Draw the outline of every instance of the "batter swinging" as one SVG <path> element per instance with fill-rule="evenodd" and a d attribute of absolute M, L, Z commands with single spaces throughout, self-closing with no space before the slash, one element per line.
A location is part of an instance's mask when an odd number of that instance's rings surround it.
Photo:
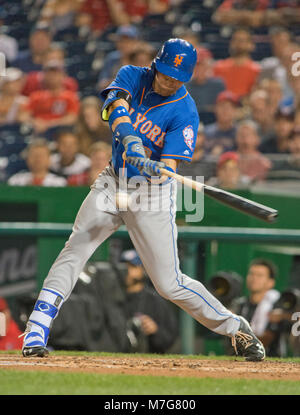
<path fill-rule="evenodd" d="M 99 176 L 92 186 L 77 215 L 72 234 L 50 270 L 26 327 L 23 349 L 23 356 L 43 356 L 49 352 L 46 347 L 51 326 L 63 302 L 67 300 L 84 266 L 97 247 L 124 223 L 147 272 L 159 294 L 178 305 L 204 326 L 219 334 L 230 336 L 236 352 L 249 360 L 263 361 L 265 354 L 263 345 L 255 336 L 246 320 L 230 312 L 198 281 L 183 274 L 180 269 L 177 249 L 176 208 L 176 181 L 162 178 L 154 184 L 150 177 L 159 176 L 162 167 L 175 171 L 181 160 L 191 161 L 194 149 L 199 120 L 195 104 L 184 85 L 191 78 L 196 61 L 196 49 L 189 43 L 180 39 L 169 39 L 162 47 L 150 68 L 127 66 L 121 68 L 115 79 L 101 94 L 103 101 L 102 118 L 108 121 L 113 134 L 111 163 Z M 116 200 L 117 188 L 126 180 L 128 194 L 138 191 L 142 201 L 139 210 L 132 210 L 129 205 L 127 210 L 119 209 Z M 150 198 L 152 203 L 155 198 L 161 198 L 163 208 L 159 211 L 146 208 Z M 150 192 L 153 185 L 160 192 Z M 138 188 L 134 185 L 135 179 L 140 182 Z"/>

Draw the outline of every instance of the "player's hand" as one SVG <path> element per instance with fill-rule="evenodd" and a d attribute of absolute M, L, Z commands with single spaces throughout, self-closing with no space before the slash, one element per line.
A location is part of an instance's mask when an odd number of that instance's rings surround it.
<path fill-rule="evenodd" d="M 142 141 L 139 137 L 129 135 L 131 136 L 128 136 L 123 139 L 123 143 L 125 150 L 125 154 L 124 156 L 127 162 L 133 165 L 139 160 L 141 161 L 145 159 L 146 158 L 145 151 L 143 146 Z"/>
<path fill-rule="evenodd" d="M 159 176 L 162 174 L 160 169 L 162 168 L 166 168 L 166 167 L 165 163 L 153 160 L 148 159 L 150 158 L 147 158 L 143 159 L 136 159 L 132 160 L 131 164 L 138 168 L 141 174 L 145 176 L 146 177 Z"/>

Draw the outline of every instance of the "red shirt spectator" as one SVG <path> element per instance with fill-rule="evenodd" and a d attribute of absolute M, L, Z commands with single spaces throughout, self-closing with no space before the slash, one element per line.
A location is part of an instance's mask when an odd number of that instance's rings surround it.
<path fill-rule="evenodd" d="M 63 69 L 62 63 L 58 61 L 49 61 L 45 66 L 44 71 L 47 78 L 47 83 L 48 89 L 34 92 L 30 95 L 28 101 L 20 115 L 20 121 L 32 123 L 37 134 L 42 134 L 50 128 L 61 126 L 72 125 L 76 122 L 79 110 L 79 100 L 77 94 L 63 88 L 63 80 L 65 76 Z"/>
<path fill-rule="evenodd" d="M 233 58 L 229 58 L 224 60 L 217 62 L 214 68 L 214 75 L 223 79 L 226 85 L 227 89 L 234 93 L 240 97 L 246 95 L 250 93 L 255 83 L 260 72 L 260 66 L 251 60 L 244 61 L 241 65 L 236 64 Z"/>
<path fill-rule="evenodd" d="M 124 11 L 130 16 L 132 22 L 138 18 L 142 19 L 148 14 L 164 14 L 168 8 L 169 4 L 169 0 L 161 0 L 154 2 L 145 1 L 141 0 L 118 0 L 123 6 Z"/>
<path fill-rule="evenodd" d="M 163 0 L 157 1 L 152 4 L 148 2 L 140 0 L 115 0 L 111 1 L 105 0 L 85 0 L 80 10 L 80 14 L 89 16 L 89 21 L 79 19 L 79 24 L 88 23 L 93 31 L 102 32 L 111 25 L 115 25 L 117 26 L 129 24 L 132 22 L 139 21 L 148 13 L 157 14 L 164 14 L 168 8 L 169 0 Z"/>
<path fill-rule="evenodd" d="M 251 59 L 251 53 L 254 49 L 255 46 L 252 40 L 250 32 L 246 29 L 237 29 L 234 33 L 230 41 L 229 49 L 230 51 L 230 58 L 218 61 L 214 67 L 214 75 L 223 79 L 226 85 L 226 88 L 235 94 L 239 97 L 249 94 L 257 80 L 260 70 L 260 65 Z"/>
<path fill-rule="evenodd" d="M 30 95 L 29 100 L 26 106 L 26 110 L 30 112 L 33 118 L 40 118 L 44 120 L 52 120 L 60 118 L 65 116 L 71 113 L 78 114 L 79 110 L 79 101 L 77 96 L 74 92 L 66 90 L 61 90 L 58 94 L 54 94 L 49 90 L 42 90 L 34 92 Z"/>
<path fill-rule="evenodd" d="M 238 9 L 259 10 L 265 10 L 268 8 L 269 4 L 269 0 L 259 0 L 248 2 L 250 1 L 240 0 L 224 0 L 222 4 L 219 6 L 219 10 L 225 10 Z"/>
<path fill-rule="evenodd" d="M 46 89 L 46 87 L 44 83 L 44 75 L 42 71 L 33 71 L 28 74 L 26 80 L 22 93 L 23 95 L 28 96 L 32 93 L 37 91 Z M 63 81 L 63 88 L 70 91 L 77 92 L 78 90 L 78 83 L 74 78 L 66 76 Z"/>
<path fill-rule="evenodd" d="M 97 31 L 103 31 L 112 23 L 109 9 L 107 5 L 107 0 L 85 0 L 80 10 L 80 13 L 86 14 L 91 17 L 91 26 L 92 30 Z"/>
<path fill-rule="evenodd" d="M 6 301 L 2 298 L 0 298 L 0 313 L 3 313 L 4 317 L 5 325 L 5 335 L 0 337 L 0 350 L 18 350 L 22 349 L 23 340 L 19 337 L 22 333 L 16 323 L 12 318 Z"/>

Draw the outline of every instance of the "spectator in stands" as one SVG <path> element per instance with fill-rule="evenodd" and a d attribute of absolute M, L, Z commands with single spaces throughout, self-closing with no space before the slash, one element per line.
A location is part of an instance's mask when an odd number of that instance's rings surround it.
<path fill-rule="evenodd" d="M 287 153 L 289 152 L 289 142 L 288 138 L 294 127 L 295 121 L 295 116 L 293 112 L 289 111 L 282 110 L 278 110 L 275 115 L 274 122 L 274 133 L 269 139 L 264 142 L 262 142 L 259 148 L 262 153 L 270 154 Z"/>
<path fill-rule="evenodd" d="M 300 22 L 300 11 L 299 2 L 296 0 L 272 0 L 269 5 L 269 9 L 265 11 L 262 21 L 262 25 L 278 25 L 278 24 L 287 26 L 294 25 Z"/>
<path fill-rule="evenodd" d="M 204 147 L 205 139 L 204 129 L 204 125 L 200 122 L 199 124 L 196 141 L 195 148 L 192 159 L 192 163 L 202 160 L 203 156 L 204 158 L 205 151 Z"/>
<path fill-rule="evenodd" d="M 172 346 L 178 335 L 176 318 L 167 301 L 155 293 L 154 288 L 147 283 L 147 278 L 141 261 L 134 249 L 122 252 L 121 261 L 127 263 L 127 274 L 124 282 L 127 300 L 125 303 L 126 307 L 124 311 L 128 321 L 127 325 L 132 334 L 130 338 L 134 335 L 138 344 L 132 343 L 132 351 L 156 353 L 164 353 Z"/>
<path fill-rule="evenodd" d="M 1 10 L 0 12 L 0 52 L 3 53 L 6 59 L 8 64 L 11 64 L 17 57 L 18 53 L 18 49 L 19 49 L 17 40 L 11 36 L 5 33 L 3 16 L 1 14 Z"/>
<path fill-rule="evenodd" d="M 22 115 L 22 121 L 29 122 L 32 124 L 37 134 L 45 133 L 49 129 L 54 127 L 71 126 L 76 122 L 79 110 L 79 100 L 77 94 L 72 91 L 64 89 L 64 82 L 65 74 L 63 64 L 59 61 L 48 61 L 44 67 L 44 80 L 47 85 L 47 89 L 34 92 L 30 95 L 27 105 L 24 108 Z"/>
<path fill-rule="evenodd" d="M 197 48 L 197 63 L 195 67 L 194 72 L 192 79 L 188 84 L 187 87 L 191 95 L 195 101 L 199 113 L 204 112 L 212 112 L 218 95 L 225 90 L 225 86 L 224 81 L 220 78 L 213 76 L 212 71 L 212 56 L 211 52 L 204 48 Z"/>
<path fill-rule="evenodd" d="M 108 124 L 103 121 L 100 114 L 101 104 L 100 100 L 94 96 L 90 96 L 85 98 L 80 101 L 80 110 L 79 114 L 78 119 L 75 125 L 74 130 L 80 141 L 79 150 L 82 153 L 88 155 L 90 146 L 94 143 L 99 141 L 109 143 L 107 144 L 111 145 L 111 132 Z"/>
<path fill-rule="evenodd" d="M 25 106 L 26 98 L 21 93 L 24 81 L 23 72 L 19 69 L 10 67 L 6 69 L 6 76 L 1 77 L 0 88 L 0 125 L 16 123 L 19 121 L 20 111 L 24 104 Z"/>
<path fill-rule="evenodd" d="M 280 295 L 278 291 L 274 289 L 277 272 L 275 265 L 269 260 L 256 258 L 250 263 L 246 279 L 248 295 L 234 300 L 231 308 L 233 312 L 243 316 L 249 321 L 254 332 L 266 347 L 268 324 L 269 326 L 269 316 L 274 304 L 278 299 Z M 274 353 L 278 345 L 274 344 L 268 344 L 268 356 L 274 356 Z"/>
<path fill-rule="evenodd" d="M 299 23 L 300 19 L 299 6 L 298 2 L 293 0 L 289 1 L 274 0 L 276 1 L 262 0 L 251 1 L 247 0 L 225 0 L 218 8 L 216 12 L 213 16 L 213 21 L 222 25 L 240 25 L 254 28 L 264 26 L 285 25 L 287 26 L 291 24 Z"/>
<path fill-rule="evenodd" d="M 70 131 L 61 131 L 58 135 L 56 141 L 57 147 L 55 153 L 51 155 L 50 170 L 54 173 L 63 177 L 67 178 L 72 175 L 76 174 L 80 174 L 90 168 L 91 163 L 89 158 L 85 155 L 79 152 L 79 140 L 77 136 Z"/>
<path fill-rule="evenodd" d="M 236 135 L 236 139 L 237 151 L 239 155 L 240 159 L 240 167 L 242 174 L 248 176 L 252 180 L 264 180 L 268 172 L 272 165 L 269 159 L 264 156 L 258 149 L 260 144 L 260 137 L 259 137 L 256 124 L 250 120 L 241 121 L 237 127 Z"/>
<path fill-rule="evenodd" d="M 230 190 L 238 189 L 247 187 L 250 182 L 249 178 L 243 175 L 242 175 L 240 167 L 239 157 L 238 153 L 229 151 L 224 153 L 219 157 L 216 168 L 216 176 L 210 178 L 207 182 L 207 184 L 217 187 Z"/>
<path fill-rule="evenodd" d="M 249 98 L 249 103 L 251 119 L 255 122 L 257 126 L 257 130 L 260 137 L 262 143 L 268 140 L 274 133 L 274 118 L 273 107 L 271 103 L 271 98 L 265 90 L 256 90 L 252 92 Z"/>
<path fill-rule="evenodd" d="M 284 108 L 291 109 L 295 111 L 300 105 L 300 76 L 293 76 L 290 71 L 290 84 L 292 91 L 292 93 L 290 97 L 285 100 L 284 101 L 282 105 Z"/>
<path fill-rule="evenodd" d="M 167 12 L 169 8 L 170 0 L 157 0 L 151 1 L 129 0 L 118 0 L 122 7 L 123 13 L 127 15 L 128 22 L 132 24 L 142 24 L 145 17 L 150 15 L 152 16 L 159 15 L 163 15 Z"/>
<path fill-rule="evenodd" d="M 37 25 L 33 30 L 29 38 L 29 50 L 22 51 L 18 54 L 17 59 L 13 62 L 13 66 L 17 67 L 26 73 L 33 71 L 38 71 L 42 69 L 44 61 L 45 56 L 51 44 L 52 38 L 49 27 L 44 25 Z"/>
<path fill-rule="evenodd" d="M 24 96 L 28 96 L 32 93 L 39 90 L 43 90 L 48 88 L 47 81 L 47 71 L 43 70 L 41 71 L 32 71 L 27 74 L 25 84 L 22 92 Z M 53 61 L 61 62 L 64 67 L 65 65 L 65 55 L 64 51 L 59 45 L 52 44 L 49 49 L 45 56 L 44 64 Z M 68 76 L 66 72 L 65 73 L 63 84 L 64 89 L 76 92 L 78 91 L 78 83 L 76 79 Z"/>
<path fill-rule="evenodd" d="M 100 72 L 98 80 L 98 87 L 100 91 L 107 86 L 114 78 L 120 67 L 124 65 L 129 64 L 129 57 L 132 52 L 138 47 L 140 43 L 138 39 L 138 33 L 137 29 L 133 26 L 120 26 L 117 30 L 116 34 L 110 36 L 115 40 L 116 46 L 116 50 L 112 51 L 106 57 L 101 71 Z"/>
<path fill-rule="evenodd" d="M 77 25 L 90 27 L 95 35 L 100 35 L 107 29 L 112 26 L 118 26 L 132 24 L 141 24 L 144 18 L 148 15 L 164 15 L 169 7 L 169 0 L 157 0 L 153 1 L 135 0 L 84 0 L 82 6 L 79 11 L 79 15 L 77 19 Z"/>
<path fill-rule="evenodd" d="M 258 27 L 264 25 L 264 20 L 265 12 L 269 4 L 269 0 L 259 0 L 255 1 L 243 0 L 224 0 L 218 8 L 212 17 L 212 20 L 218 24 L 223 25 L 238 25 L 252 27 Z"/>
<path fill-rule="evenodd" d="M 233 150 L 236 146 L 235 142 L 236 130 L 235 124 L 236 120 L 238 103 L 238 99 L 236 95 L 229 91 L 223 91 L 218 95 L 215 107 L 216 122 L 205 126 L 204 130 L 205 140 L 205 153 L 218 156 L 224 152 Z"/>
<path fill-rule="evenodd" d="M 280 82 L 275 79 L 271 79 L 265 78 L 266 79 L 262 79 L 259 83 L 258 88 L 266 92 L 267 93 L 268 101 L 268 110 L 273 120 L 275 116 L 280 107 L 283 97 L 282 88 Z"/>
<path fill-rule="evenodd" d="M 226 88 L 240 97 L 243 97 L 249 94 L 256 83 L 260 72 L 260 65 L 252 60 L 251 55 L 255 47 L 251 34 L 247 29 L 237 29 L 233 34 L 230 43 L 229 49 L 230 53 L 230 57 L 226 59 L 217 61 L 214 66 L 214 75 L 223 79 L 226 85 Z"/>
<path fill-rule="evenodd" d="M 152 62 L 156 55 L 156 51 L 154 50 L 150 44 L 146 43 L 142 44 L 133 51 L 129 56 L 129 64 L 136 66 L 145 67 L 150 67 L 152 63 Z"/>
<path fill-rule="evenodd" d="M 82 2 L 81 0 L 46 0 L 41 10 L 39 20 L 40 23 L 44 23 L 51 27 L 52 33 L 66 29 L 74 25 L 77 12 L 81 6 Z"/>
<path fill-rule="evenodd" d="M 274 80 L 280 83 L 282 90 L 283 98 L 286 98 L 290 96 L 292 92 L 289 84 L 288 73 L 284 63 L 285 61 L 286 49 L 290 46 L 291 42 L 291 34 L 287 28 L 281 27 L 275 27 L 270 30 L 270 41 L 272 52 L 272 56 L 264 58 L 260 63 L 261 67 L 261 71 L 259 76 L 259 80 L 263 80 L 265 78 Z"/>
<path fill-rule="evenodd" d="M 22 350 L 22 344 L 23 340 L 19 337 L 22 333 L 18 326 L 12 317 L 11 312 L 7 303 L 4 298 L 0 297 L 0 329 L 2 320 L 3 322 L 3 331 L 4 335 L 1 335 L 1 329 L 0 332 L 0 350 Z M 1 320 L 1 314 L 4 317 Z"/>
<path fill-rule="evenodd" d="M 298 106 L 295 112 L 294 122 L 295 128 L 296 128 L 300 127 L 300 106 Z"/>
<path fill-rule="evenodd" d="M 14 186 L 49 186 L 58 187 L 65 186 L 67 183 L 65 179 L 49 172 L 50 164 L 50 150 L 47 142 L 43 139 L 37 139 L 29 145 L 26 152 L 26 161 L 29 171 L 27 172 L 19 172 L 12 176 L 8 180 L 8 184 Z"/>
<path fill-rule="evenodd" d="M 174 39 L 175 38 L 180 38 L 185 40 L 192 44 L 196 49 L 206 49 L 200 46 L 200 40 L 198 32 L 186 27 L 175 27 L 173 34 Z"/>
<path fill-rule="evenodd" d="M 285 179 L 294 180 L 300 180 L 300 129 L 295 128 L 290 134 L 288 140 L 288 149 L 290 154 L 285 157 L 284 159 L 280 159 L 273 162 L 273 166 L 271 170 L 268 175 L 268 179 L 277 179 L 281 180 Z"/>
<path fill-rule="evenodd" d="M 68 185 L 75 186 L 91 186 L 97 178 L 98 176 L 104 169 L 108 165 L 111 158 L 111 146 L 103 142 L 95 142 L 90 148 L 89 155 L 91 164 L 89 168 L 80 174 L 71 175 L 68 179 Z"/>

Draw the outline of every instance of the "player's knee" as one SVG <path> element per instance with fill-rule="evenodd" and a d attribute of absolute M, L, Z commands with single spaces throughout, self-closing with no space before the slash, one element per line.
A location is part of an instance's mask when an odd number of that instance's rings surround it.
<path fill-rule="evenodd" d="M 177 297 L 180 290 L 180 288 L 178 284 L 173 284 L 171 285 L 162 285 L 156 288 L 159 294 L 164 298 L 170 301 L 174 301 Z"/>

